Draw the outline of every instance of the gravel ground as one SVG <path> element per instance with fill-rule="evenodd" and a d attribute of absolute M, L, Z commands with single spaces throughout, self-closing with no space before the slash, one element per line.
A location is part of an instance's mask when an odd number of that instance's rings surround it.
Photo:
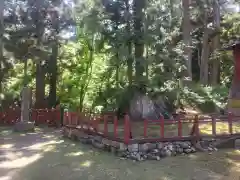
<path fill-rule="evenodd" d="M 236 150 L 220 150 L 211 154 L 205 153 L 199 153 L 188 155 L 165 158 L 157 161 L 134 162 L 130 160 L 123 160 L 106 152 L 102 152 L 88 146 L 84 145 L 60 138 L 60 131 L 49 129 L 39 129 L 34 133 L 27 134 L 13 133 L 7 129 L 0 128 L 0 180 L 77 180 L 81 179 L 86 180 L 110 180 L 114 179 L 119 180 L 239 180 L 240 176 L 240 151 Z"/>

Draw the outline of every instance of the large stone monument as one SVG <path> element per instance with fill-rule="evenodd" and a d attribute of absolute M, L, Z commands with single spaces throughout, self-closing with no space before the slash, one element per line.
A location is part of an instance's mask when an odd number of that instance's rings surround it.
<path fill-rule="evenodd" d="M 21 117 L 20 121 L 15 124 L 14 129 L 16 131 L 24 132 L 29 131 L 34 131 L 34 123 L 29 121 L 30 120 L 30 116 L 31 98 L 31 89 L 27 87 L 24 87 L 22 91 L 21 113 Z"/>
<path fill-rule="evenodd" d="M 226 49 L 229 50 L 233 51 L 234 61 L 234 73 L 231 87 L 229 93 L 228 107 L 228 111 L 236 115 L 240 115 L 240 41 L 237 41 L 232 44 L 232 45 L 227 47 Z"/>

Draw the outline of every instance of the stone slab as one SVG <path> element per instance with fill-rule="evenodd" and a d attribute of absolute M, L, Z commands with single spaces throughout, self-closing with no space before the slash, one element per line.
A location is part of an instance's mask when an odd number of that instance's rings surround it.
<path fill-rule="evenodd" d="M 215 147 L 219 149 L 223 149 L 234 148 L 236 147 L 236 140 L 240 138 L 234 137 L 226 139 L 216 141 L 214 144 L 214 148 Z"/>
<path fill-rule="evenodd" d="M 238 139 L 236 139 L 235 142 L 235 149 L 239 149 L 240 151 L 240 138 Z"/>
<path fill-rule="evenodd" d="M 34 127 L 35 127 L 33 122 L 20 121 L 22 122 L 17 122 L 14 126 L 14 131 L 19 132 L 32 132 L 34 131 Z"/>

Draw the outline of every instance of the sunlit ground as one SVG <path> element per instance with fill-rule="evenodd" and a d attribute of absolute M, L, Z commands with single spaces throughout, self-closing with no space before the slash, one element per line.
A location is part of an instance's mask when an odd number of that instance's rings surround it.
<path fill-rule="evenodd" d="M 216 125 L 216 133 L 219 134 L 228 134 L 229 130 L 229 126 L 227 122 L 217 122 Z M 206 134 L 212 134 L 212 124 L 210 123 L 206 124 L 202 124 L 200 125 L 200 129 L 201 133 Z M 232 130 L 233 128 L 233 133 L 240 133 L 240 125 L 239 121 L 238 123 L 234 122 L 236 123 L 233 123 Z"/>
<path fill-rule="evenodd" d="M 180 156 L 163 159 L 159 161 L 149 161 L 138 163 L 128 160 L 122 160 L 113 155 L 105 152 L 101 152 L 88 146 L 86 146 L 68 140 L 64 140 L 58 137 L 60 132 L 51 133 L 51 130 L 48 129 L 29 134 L 17 134 L 9 132 L 1 136 L 0 140 L 1 144 L 0 149 L 0 180 L 60 180 L 77 180 L 81 179 L 88 180 L 110 180 L 114 179 L 125 180 L 236 180 L 240 177 L 240 151 L 236 150 L 227 150 L 217 152 L 211 155 L 202 153 L 193 154 L 188 156 Z"/>

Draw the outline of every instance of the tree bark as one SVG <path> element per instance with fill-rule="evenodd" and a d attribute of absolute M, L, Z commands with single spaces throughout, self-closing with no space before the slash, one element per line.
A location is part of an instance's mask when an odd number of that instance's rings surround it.
<path fill-rule="evenodd" d="M 35 103 L 36 108 L 46 108 L 44 107 L 45 101 L 45 73 L 44 69 L 42 65 L 42 59 L 36 59 L 36 105 Z M 41 10 L 42 4 L 40 4 L 44 2 L 40 1 L 37 0 L 36 2 L 35 0 L 37 12 L 36 22 L 36 27 L 37 43 L 37 47 L 41 46 L 42 30 L 41 15 Z"/>
<path fill-rule="evenodd" d="M 214 85 L 220 84 L 219 83 L 219 79 L 220 64 L 220 60 L 217 58 L 216 60 L 215 58 L 212 64 L 211 80 L 211 84 Z M 215 29 L 220 29 L 220 9 L 219 2 L 218 0 L 214 0 L 213 3 L 214 20 L 214 25 Z M 216 51 L 220 48 L 220 37 L 219 33 L 214 37 L 213 42 L 213 50 Z"/>
<path fill-rule="evenodd" d="M 36 108 L 47 108 L 43 106 L 45 106 L 45 76 L 44 69 L 41 64 L 42 62 L 41 60 L 37 60 L 36 65 L 36 104 Z"/>
<path fill-rule="evenodd" d="M 57 85 L 57 65 L 58 49 L 58 40 L 56 39 L 52 47 L 52 54 L 49 64 L 49 68 L 50 72 L 49 73 L 50 75 L 50 79 L 49 83 L 50 87 L 49 94 L 49 103 L 50 107 L 54 107 L 56 103 L 57 97 L 56 93 Z"/>
<path fill-rule="evenodd" d="M 3 69 L 2 65 L 4 56 L 3 58 L 3 45 L 4 47 L 3 42 L 4 26 L 4 0 L 1 0 L 0 3 L 0 96 L 2 92 L 2 86 L 3 76 L 3 72 L 2 67 Z M 1 96 L 0 99 L 1 101 Z"/>
<path fill-rule="evenodd" d="M 130 9 L 129 0 L 124 0 L 126 8 L 126 33 L 128 36 L 127 45 L 126 43 L 128 50 L 127 66 L 127 70 L 129 86 L 133 85 L 132 84 L 133 78 L 133 66 L 132 49 L 132 43 L 131 30 L 131 26 Z"/>
<path fill-rule="evenodd" d="M 135 35 L 134 39 L 135 51 L 135 75 L 137 84 L 140 85 L 143 79 L 143 75 L 145 70 L 145 61 L 143 57 L 144 49 L 144 44 L 143 40 L 144 36 L 144 30 L 143 21 L 144 15 L 143 11 L 145 7 L 145 0 L 134 0 L 133 3 L 134 21 L 134 31 Z"/>
<path fill-rule="evenodd" d="M 54 42 L 52 46 L 52 53 L 51 58 L 49 64 L 50 83 L 49 100 L 49 105 L 50 107 L 54 107 L 56 105 L 57 95 L 56 96 L 57 90 L 57 73 L 58 69 L 57 65 L 58 51 L 58 41 L 59 23 L 59 16 L 57 11 L 54 11 L 52 14 L 52 22 L 54 33 L 53 31 L 54 37 Z"/>
<path fill-rule="evenodd" d="M 208 23 L 208 15 L 207 10 L 205 10 L 204 15 L 204 30 L 202 46 L 201 58 L 200 67 L 200 81 L 203 85 L 207 85 L 208 83 L 209 66 L 209 46 L 208 41 L 209 37 L 209 33 L 207 25 Z"/>
<path fill-rule="evenodd" d="M 183 14 L 183 34 L 184 52 L 184 58 L 186 63 L 187 71 L 187 75 L 190 80 L 192 80 L 192 58 L 191 41 L 191 30 L 192 30 L 190 18 L 190 9 L 189 9 L 191 2 L 191 0 L 182 0 Z"/>

